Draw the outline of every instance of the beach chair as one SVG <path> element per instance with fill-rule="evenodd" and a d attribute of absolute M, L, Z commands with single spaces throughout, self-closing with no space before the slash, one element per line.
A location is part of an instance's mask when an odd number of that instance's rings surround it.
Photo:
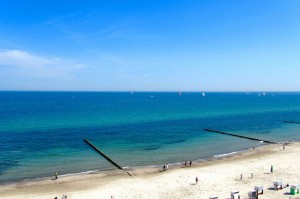
<path fill-rule="evenodd" d="M 293 195 L 299 194 L 300 186 L 300 185 L 294 185 L 290 187 L 290 194 Z"/>
<path fill-rule="evenodd" d="M 274 190 L 278 190 L 283 188 L 282 181 L 275 181 L 274 180 L 273 185 Z"/>
<path fill-rule="evenodd" d="M 218 199 L 218 197 L 214 196 L 213 197 L 209 197 L 209 199 Z"/>
<path fill-rule="evenodd" d="M 249 199 L 258 199 L 258 194 L 257 190 L 253 190 L 249 192 L 248 191 L 248 195 Z"/>
<path fill-rule="evenodd" d="M 232 191 L 231 194 L 231 199 L 240 199 L 239 191 Z"/>
<path fill-rule="evenodd" d="M 257 192 L 259 194 L 263 194 L 263 186 L 255 186 L 255 188 L 254 188 Z"/>

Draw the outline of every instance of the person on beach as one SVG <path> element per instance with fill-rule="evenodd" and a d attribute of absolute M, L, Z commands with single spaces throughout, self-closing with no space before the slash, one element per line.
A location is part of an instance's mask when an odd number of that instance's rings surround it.
<path fill-rule="evenodd" d="M 196 184 L 198 184 L 198 177 L 195 178 Z"/>
<path fill-rule="evenodd" d="M 240 178 L 241 181 L 243 177 L 243 176 L 241 173 Z"/>
<path fill-rule="evenodd" d="M 168 164 L 164 164 L 163 167 L 163 171 L 166 171 L 168 168 Z"/>
<path fill-rule="evenodd" d="M 186 160 L 184 166 L 187 167 L 187 162 Z"/>
<path fill-rule="evenodd" d="M 189 165 L 191 168 L 192 165 L 192 161 L 190 160 Z"/>
<path fill-rule="evenodd" d="M 273 172 L 273 165 L 271 165 L 271 169 L 270 170 L 272 174 Z"/>
<path fill-rule="evenodd" d="M 58 180 L 58 174 L 59 173 L 55 172 L 54 180 Z"/>
<path fill-rule="evenodd" d="M 285 144 L 283 144 L 283 150 L 285 150 Z"/>

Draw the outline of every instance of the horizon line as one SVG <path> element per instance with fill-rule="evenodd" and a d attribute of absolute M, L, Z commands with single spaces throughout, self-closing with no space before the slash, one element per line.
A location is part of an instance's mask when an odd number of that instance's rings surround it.
<path fill-rule="evenodd" d="M 281 92 L 300 92 L 300 90 L 298 91 L 281 91 L 255 90 L 250 91 L 246 90 L 242 91 L 236 90 L 238 91 L 226 91 L 208 90 L 198 91 L 190 90 L 192 91 L 186 90 L 167 90 L 163 91 L 153 90 L 148 90 L 150 91 L 144 90 L 121 90 L 0 90 L 0 92 L 125 92 L 123 93 L 130 92 L 141 92 L 139 93 L 148 92 L 154 92 L 158 93 L 162 92 L 179 93 L 177 92 L 186 93 L 197 93 L 197 92 L 201 93 L 205 92 L 212 93 L 216 92 L 221 93 L 227 93 L 234 92 L 238 93 L 242 92 L 251 93 L 255 93 L 260 92 L 265 93 L 270 92 L 268 93 L 274 92 L 272 93 Z"/>

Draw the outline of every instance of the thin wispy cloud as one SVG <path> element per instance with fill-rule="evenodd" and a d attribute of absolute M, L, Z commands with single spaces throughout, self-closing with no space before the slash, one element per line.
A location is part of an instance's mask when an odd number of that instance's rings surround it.
<path fill-rule="evenodd" d="M 71 39 L 78 41 L 87 41 L 99 39 L 112 39 L 110 40 L 119 39 L 142 39 L 156 36 L 145 32 L 139 28 L 141 21 L 136 19 L 129 19 L 131 20 L 121 18 L 106 22 L 107 20 L 105 16 L 101 13 L 94 11 L 87 13 L 78 13 L 70 14 L 63 16 L 51 19 L 45 22 L 45 24 L 49 25 L 60 31 Z"/>
<path fill-rule="evenodd" d="M 0 49 L 0 67 L 5 68 L 7 72 L 12 74 L 25 76 L 30 77 L 47 77 L 51 78 L 56 77 L 70 77 L 73 73 L 78 71 L 85 67 L 85 65 L 71 60 L 66 60 L 61 58 L 51 57 L 52 58 L 36 55 L 23 50 L 7 49 Z"/>

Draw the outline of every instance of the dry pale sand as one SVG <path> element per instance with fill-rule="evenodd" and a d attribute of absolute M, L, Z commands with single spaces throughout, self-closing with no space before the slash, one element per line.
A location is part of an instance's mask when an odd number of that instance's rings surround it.
<path fill-rule="evenodd" d="M 224 157 L 220 159 L 194 163 L 191 168 L 184 168 L 180 166 L 170 166 L 169 171 L 161 172 L 161 168 L 143 168 L 130 171 L 135 177 L 131 177 L 122 171 L 106 172 L 64 177 L 60 177 L 57 181 L 49 180 L 13 184 L 0 186 L 0 198 L 10 199 L 19 198 L 25 198 L 52 199 L 56 196 L 61 199 L 64 193 L 70 198 L 75 199 L 79 198 L 100 199 L 110 199 L 112 195 L 114 199 L 129 198 L 147 198 L 151 199 L 176 198 L 202 198 L 207 199 L 211 196 L 218 196 L 219 198 L 230 198 L 230 192 L 236 190 L 240 191 L 241 198 L 248 198 L 247 193 L 257 185 L 262 185 L 264 188 L 264 194 L 259 196 L 260 199 L 267 198 L 273 199 L 292 198 L 299 198 L 299 195 L 293 196 L 289 195 L 290 189 L 286 188 L 277 191 L 272 189 L 272 182 L 278 180 L 282 180 L 284 184 L 300 184 L 300 143 L 292 143 L 283 150 L 281 145 L 270 145 L 243 152 L 230 157 Z M 270 174 L 270 166 L 274 165 L 274 172 Z M 199 182 L 195 186 L 195 178 L 199 177 Z M 243 174 L 243 179 L 240 181 L 240 174 Z M 250 178 L 252 172 L 254 178 Z"/>

